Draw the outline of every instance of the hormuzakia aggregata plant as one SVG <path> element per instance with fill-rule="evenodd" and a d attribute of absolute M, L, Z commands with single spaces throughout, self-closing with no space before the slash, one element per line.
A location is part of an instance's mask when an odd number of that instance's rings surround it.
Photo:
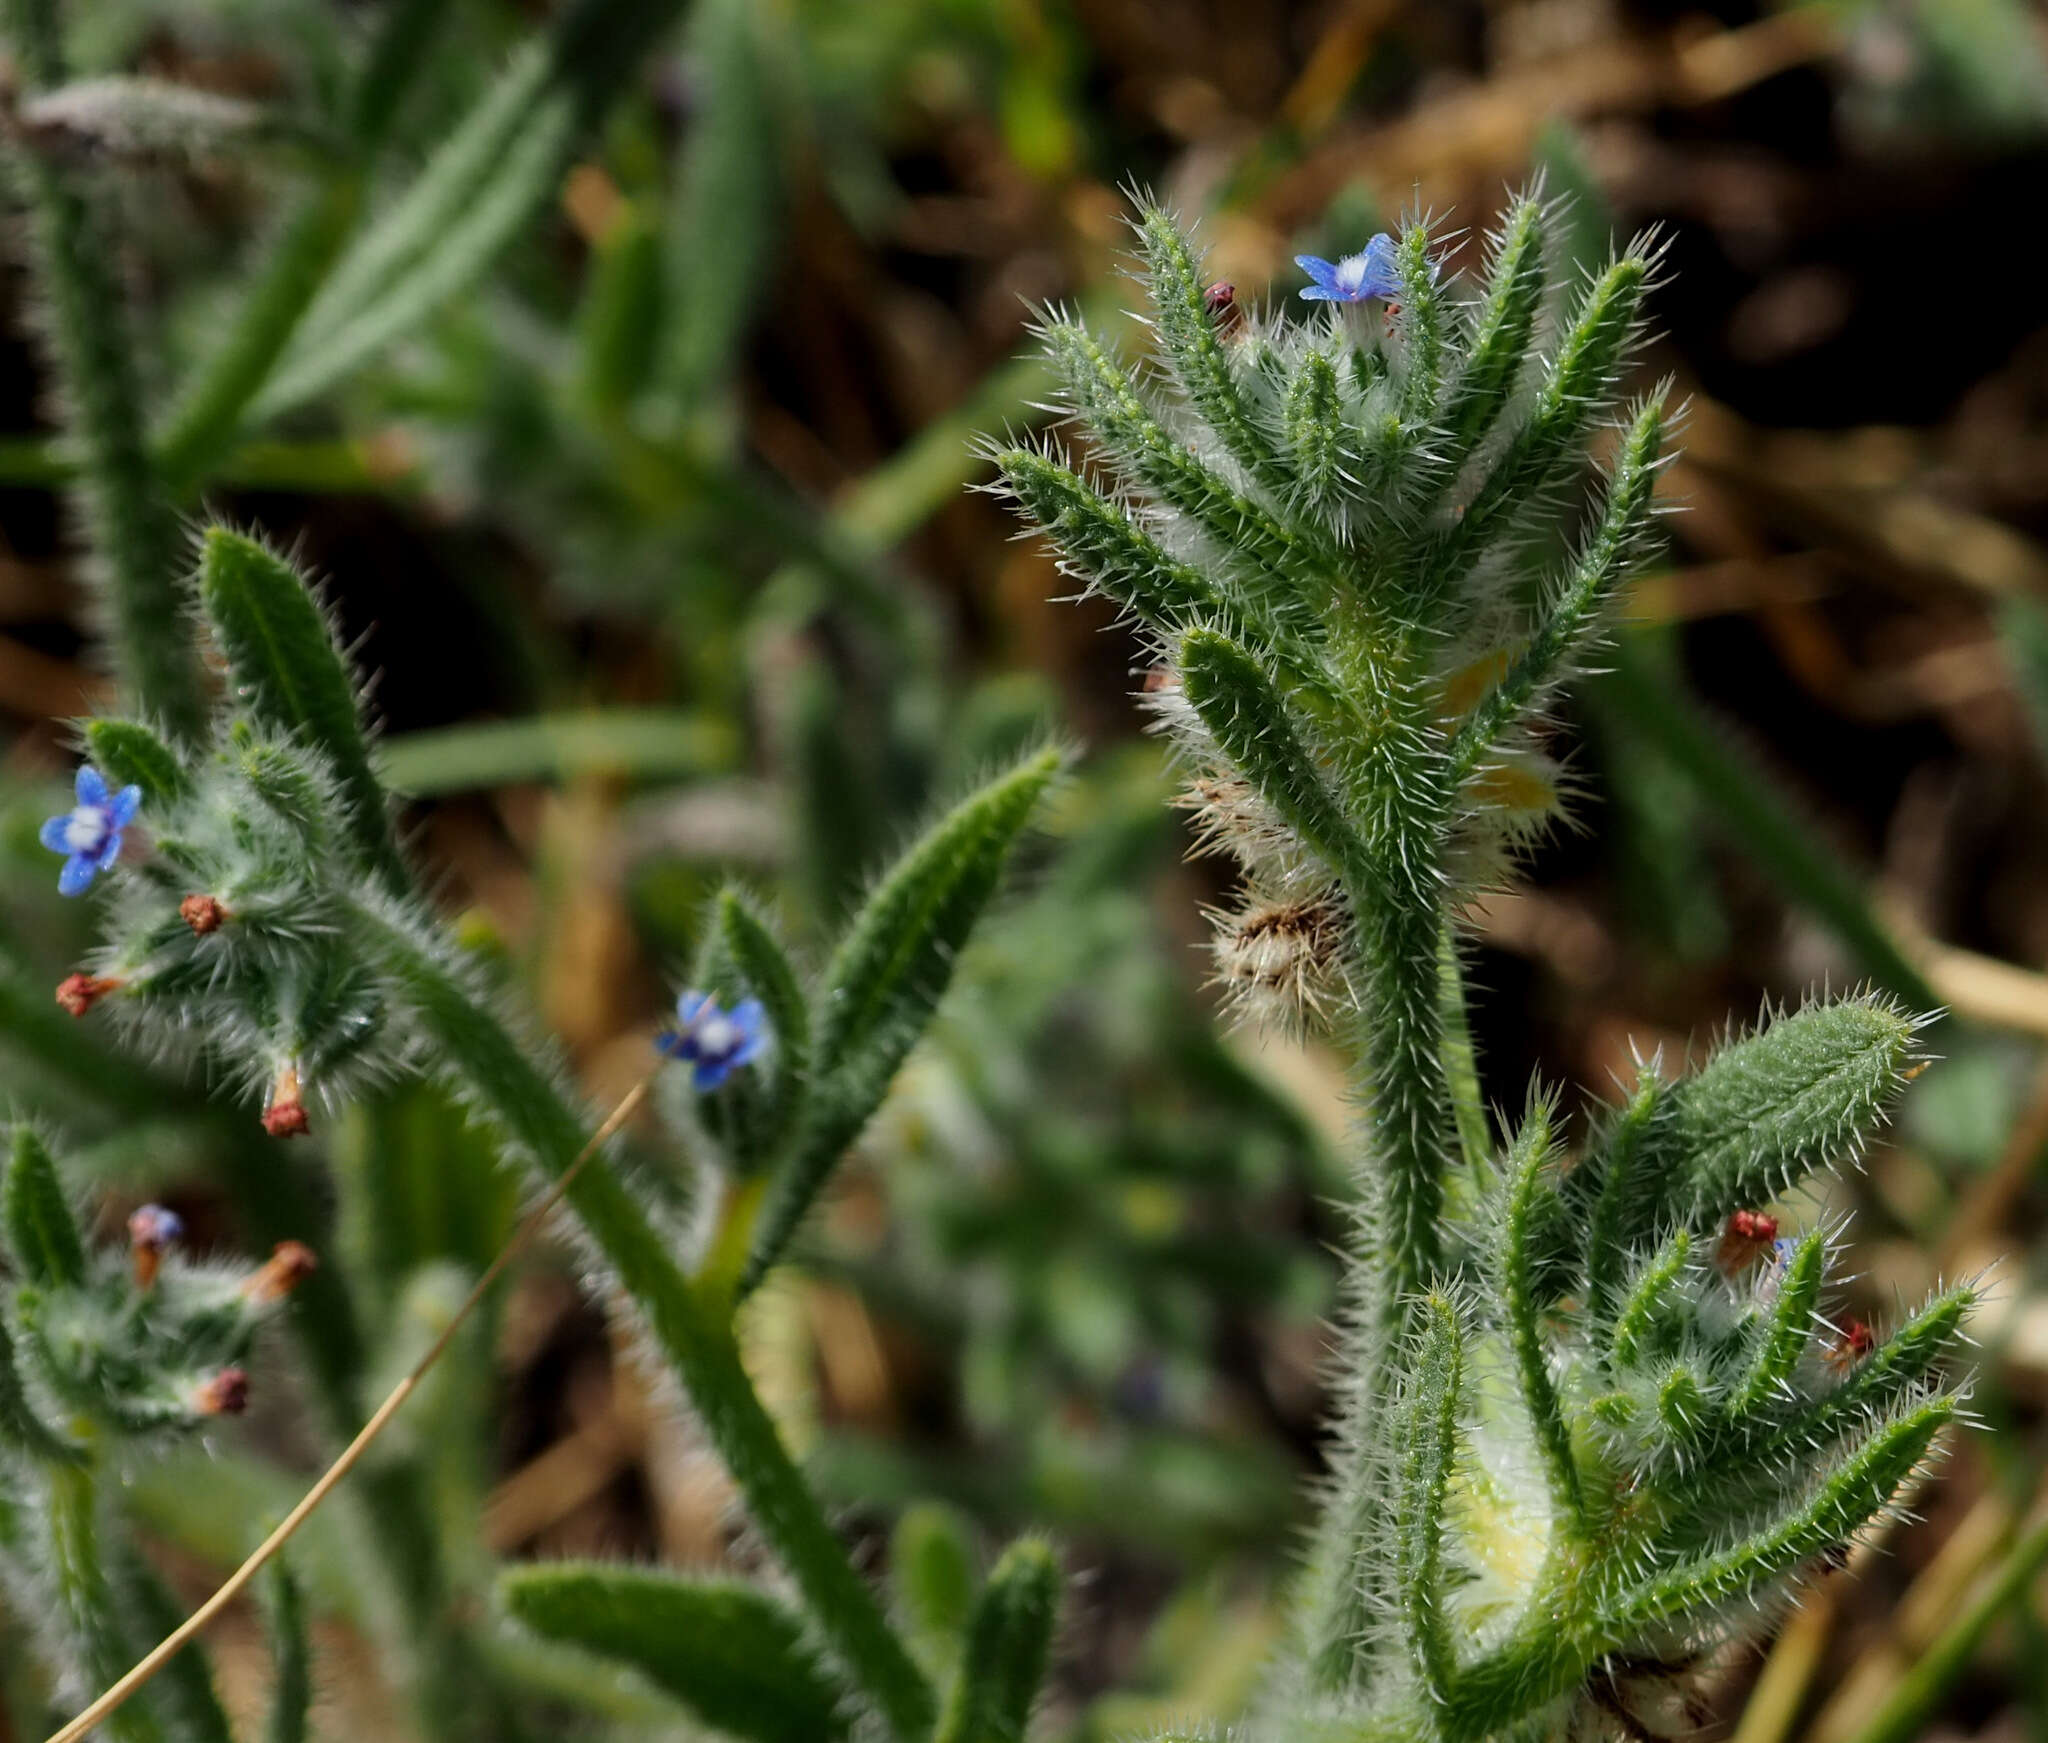
<path fill-rule="evenodd" d="M 673 1060 L 654 1097 L 703 1176 L 694 1195 L 623 1172 L 605 1153 L 585 1161 L 589 1124 L 554 1060 L 501 1017 L 489 979 L 421 899 L 372 762 L 356 682 L 317 598 L 290 563 L 259 540 L 217 525 L 200 536 L 193 604 L 227 684 L 205 736 L 179 736 L 136 714 L 88 720 L 76 806 L 44 826 L 67 889 L 104 900 L 105 944 L 56 994 L 74 1017 L 116 1021 L 139 1049 L 197 1063 L 256 1103 L 272 1136 L 299 1137 L 388 1078 L 432 1074 L 539 1180 L 562 1184 L 594 1268 L 636 1311 L 651 1359 L 677 1377 L 728 1464 L 782 1588 L 594 1566 L 532 1566 L 506 1577 L 504 1606 L 531 1629 L 639 1664 L 708 1722 L 740 1736 L 804 1740 L 873 1733 L 916 1743 L 1018 1734 L 1043 1674 L 1058 1594 L 1058 1566 L 1046 1544 L 1027 1537 L 996 1563 L 943 1653 L 920 1655 L 858 1571 L 744 1371 L 735 1323 L 921 1034 L 1062 756 L 1040 749 L 981 786 L 909 848 L 863 903 L 812 991 L 760 910 L 736 890 L 713 901 L 692 980 L 649 1058 Z M 304 1273 L 308 1253 L 292 1243 L 250 1280 L 159 1266 L 167 1212 L 135 1225 L 136 1281 L 111 1260 L 86 1262 L 48 1154 L 26 1126 L 18 1128 L 6 1202 L 15 1298 L 4 1324 L 32 1361 L 0 1363 L 0 1558 L 33 1593 L 63 1574 L 50 1657 L 68 1694 L 106 1684 L 176 1619 L 163 1602 L 132 1614 L 90 1565 L 91 1471 L 122 1450 L 79 1439 L 89 1413 L 136 1434 L 240 1407 L 241 1356 L 261 1309 Z M 211 1688 L 190 1658 L 151 1697 L 119 1713 L 114 1734 L 159 1743 L 158 1713 Z M 47 1522 L 72 1535 L 43 1556 L 15 1499 L 44 1491 L 85 1497 Z M 225 1724 L 169 1734 L 227 1739 Z"/>
<path fill-rule="evenodd" d="M 1243 907 L 1219 918 L 1219 979 L 1257 1013 L 1320 1026 L 1355 1060 L 1361 1195 L 1336 1372 L 1343 1410 L 1291 1645 L 1243 1736 L 1276 1741 L 1635 1735 L 1686 1719 L 1700 1669 L 1904 1498 L 1961 1404 L 1939 1375 L 1972 1300 L 1966 1288 L 1942 1292 L 1884 1337 L 1827 1319 L 1834 1228 L 1781 1236 L 1770 1208 L 1818 1170 L 1854 1157 L 1914 1068 L 1916 1020 L 1871 996 L 1812 1004 L 1720 1049 L 1703 1069 L 1673 1084 L 1649 1066 L 1571 1156 L 1553 1099 L 1539 1092 L 1498 1140 L 1476 1092 L 1456 950 L 1459 910 L 1556 806 L 1559 781 L 1537 729 L 1648 539 L 1669 412 L 1664 387 L 1622 408 L 1598 506 L 1548 574 L 1538 554 L 1573 494 L 1639 334 L 1656 251 L 1639 242 L 1576 288 L 1553 284 L 1552 212 L 1534 192 L 1510 202 L 1469 299 L 1445 279 L 1424 221 L 1337 265 L 1304 257 L 1314 318 L 1257 317 L 1207 281 L 1183 230 L 1148 204 L 1137 220 L 1158 355 L 1135 370 L 1078 322 L 1051 314 L 1043 330 L 1065 417 L 1088 444 L 1086 465 L 1054 445 L 997 447 L 1001 484 L 1076 576 L 1138 624 L 1157 655 L 1143 697 L 1186 764 L 1200 837 L 1239 861 Z"/>

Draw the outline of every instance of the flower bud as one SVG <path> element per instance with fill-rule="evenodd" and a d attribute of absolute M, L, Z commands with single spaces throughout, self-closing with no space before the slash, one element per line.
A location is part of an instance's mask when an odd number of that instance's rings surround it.
<path fill-rule="evenodd" d="M 241 1294 L 254 1305 L 268 1305 L 283 1299 L 318 1268 L 318 1259 L 310 1247 L 296 1240 L 288 1240 L 277 1245 L 269 1259 L 242 1284 Z"/>
<path fill-rule="evenodd" d="M 1219 333 L 1228 335 L 1237 331 L 1242 324 L 1242 311 L 1236 300 L 1234 285 L 1227 281 L 1218 281 L 1207 288 L 1204 294 L 1204 302 L 1212 322 Z"/>
<path fill-rule="evenodd" d="M 126 984 L 121 978 L 95 976 L 82 972 L 76 972 L 66 977 L 56 988 L 55 1002 L 73 1017 L 84 1017 L 100 998 L 117 991 Z"/>
<path fill-rule="evenodd" d="M 147 1291 L 154 1286 L 164 1252 L 184 1235 L 184 1223 L 177 1213 L 154 1203 L 140 1206 L 127 1219 L 135 1283 L 139 1290 Z"/>
<path fill-rule="evenodd" d="M 184 897 L 179 909 L 180 917 L 196 936 L 205 936 L 219 929 L 227 917 L 227 910 L 214 895 L 195 893 Z"/>
<path fill-rule="evenodd" d="M 302 1099 L 300 1076 L 296 1064 L 288 1063 L 279 1068 L 262 1115 L 262 1127 L 271 1137 L 284 1138 L 307 1135 L 310 1130 L 310 1121 Z"/>
<path fill-rule="evenodd" d="M 1726 1276 L 1732 1278 L 1749 1269 L 1761 1255 L 1771 1248 L 1778 1238 L 1779 1226 L 1776 1218 L 1766 1213 L 1745 1209 L 1736 1211 L 1729 1217 L 1715 1255 L 1716 1266 Z"/>
<path fill-rule="evenodd" d="M 202 1416 L 239 1415 L 246 1409 L 249 1389 L 249 1378 L 245 1368 L 229 1367 L 221 1370 L 200 1384 L 192 1396 L 193 1409 Z"/>

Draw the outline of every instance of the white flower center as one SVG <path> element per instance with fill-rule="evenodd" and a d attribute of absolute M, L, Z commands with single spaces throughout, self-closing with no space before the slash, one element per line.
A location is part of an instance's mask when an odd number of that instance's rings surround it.
<path fill-rule="evenodd" d="M 708 1054 L 717 1055 L 729 1052 L 737 1041 L 737 1029 L 727 1017 L 720 1015 L 708 1018 L 698 1026 L 696 1037 L 700 1050 Z"/>
<path fill-rule="evenodd" d="M 1363 253 L 1342 259 L 1335 273 L 1336 284 L 1346 293 L 1356 293 L 1366 280 L 1368 265 L 1367 258 Z"/>
<path fill-rule="evenodd" d="M 68 850 L 74 854 L 89 855 L 98 853 L 106 842 L 110 829 L 108 817 L 100 807 L 78 806 L 68 816 L 65 838 Z"/>

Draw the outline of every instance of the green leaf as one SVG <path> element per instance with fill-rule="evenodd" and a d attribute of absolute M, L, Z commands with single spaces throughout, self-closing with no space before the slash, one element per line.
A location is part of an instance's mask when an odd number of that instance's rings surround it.
<path fill-rule="evenodd" d="M 1555 1162 L 1552 1134 L 1553 1108 L 1540 1098 L 1530 1104 L 1507 1161 L 1509 1188 L 1502 1226 L 1500 1274 L 1511 1344 L 1523 1403 L 1532 1424 L 1553 1498 L 1562 1514 L 1582 1522 L 1585 1510 L 1570 1434 L 1550 1372 L 1542 1324 L 1542 1305 L 1532 1284 L 1531 1241 L 1539 1192 Z"/>
<path fill-rule="evenodd" d="M 172 1633 L 185 1619 L 185 1610 L 145 1558 L 124 1520 L 109 1520 L 105 1538 L 108 1588 L 132 1650 L 141 1652 Z M 195 1642 L 165 1664 L 150 1689 L 170 1743 L 234 1743 L 234 1736 L 216 1688 L 208 1656 Z"/>
<path fill-rule="evenodd" d="M 1284 491 L 1290 480 L 1266 433 L 1255 422 L 1240 384 L 1237 369 L 1206 303 L 1207 287 L 1186 236 L 1166 214 L 1150 206 L 1140 209 L 1139 231 L 1157 315 L 1157 334 L 1186 398 L 1236 461 L 1267 486 Z"/>
<path fill-rule="evenodd" d="M 8 1248 L 21 1275 L 33 1283 L 56 1287 L 77 1287 L 84 1282 L 87 1268 L 83 1241 L 52 1156 L 32 1127 L 18 1122 L 13 1131 L 5 1180 L 0 1185 L 0 1220 L 4 1220 Z"/>
<path fill-rule="evenodd" d="M 707 1725 L 759 1743 L 826 1743 L 851 1732 L 841 1691 L 817 1661 L 800 1618 L 768 1594 L 737 1582 L 699 1582 L 652 1570 L 594 1564 L 560 1563 L 517 1568 L 500 1577 L 499 1591 L 513 1616 L 540 1634 L 626 1662 L 685 1703 Z"/>
<path fill-rule="evenodd" d="M 4 1316 L 0 1316 L 0 1448 L 41 1460 L 60 1463 L 79 1462 L 86 1456 L 43 1420 L 28 1395 L 15 1356 L 13 1339 Z"/>
<path fill-rule="evenodd" d="M 1486 296 L 1478 311 L 1465 362 L 1452 383 L 1443 420 L 1446 473 L 1450 477 L 1481 444 L 1506 409 L 1529 352 L 1535 324 L 1542 307 L 1546 277 L 1544 254 L 1544 213 L 1541 201 L 1525 195 L 1514 200 L 1492 244 Z"/>
<path fill-rule="evenodd" d="M 778 1258 L 831 1168 L 880 1104 L 897 1069 L 928 1023 L 951 978 L 955 963 L 996 890 L 1018 840 L 1064 757 L 1048 748 L 991 782 L 958 806 L 897 862 L 864 904 L 824 976 L 812 1051 L 813 1103 L 774 1179 L 739 1288 L 746 1293 Z"/>
<path fill-rule="evenodd" d="M 189 631 L 177 516 L 148 453 L 142 382 L 120 270 L 124 252 L 111 235 L 104 189 L 90 182 L 85 167 L 13 149 L 28 200 L 40 321 L 64 418 L 64 435 L 77 461 L 76 504 L 90 547 L 83 573 L 101 611 L 126 706 L 148 713 L 179 738 L 197 738 L 205 723 L 204 686 Z M 21 74 L 17 96 L 60 83 L 65 76 L 62 24 L 54 0 L 7 0 L 3 15 Z"/>
<path fill-rule="evenodd" d="M 1812 1337 L 1827 1259 L 1826 1231 L 1815 1228 L 1797 1246 L 1786 1263 L 1750 1368 L 1731 1407 L 1737 1415 L 1757 1411 L 1778 1398 Z"/>
<path fill-rule="evenodd" d="M 1283 419 L 1293 471 L 1300 490 L 1308 501 L 1322 506 L 1336 502 L 1348 475 L 1359 466 L 1335 368 L 1324 352 L 1312 349 L 1305 352 L 1286 390 Z"/>
<path fill-rule="evenodd" d="M 1930 1453 L 1935 1437 L 1957 1417 L 1953 1399 L 1933 1399 L 1893 1420 L 1822 1478 L 1804 1505 L 1770 1529 L 1728 1549 L 1647 1580 L 1625 1592 L 1606 1612 L 1614 1645 L 1621 1645 L 1639 1632 L 1678 1617 L 1694 1616 L 1757 1592 L 1772 1580 L 1825 1551 L 1841 1547 L 1889 1505 Z"/>
<path fill-rule="evenodd" d="M 1585 291 L 1527 419 L 1508 442 L 1431 560 L 1439 575 L 1460 570 L 1491 541 L 1523 521 L 1579 456 L 1588 429 L 1611 395 L 1622 360 L 1637 329 L 1638 313 L 1649 275 L 1649 262 L 1632 252 L 1613 262 Z"/>
<path fill-rule="evenodd" d="M 935 1743 L 1022 1743 L 1048 1662 L 1061 1589 L 1060 1565 L 1049 1544 L 1034 1537 L 1013 1543 L 996 1563 L 973 1611 L 955 1684 L 935 1735 Z"/>
<path fill-rule="evenodd" d="M 1905 1085 L 1920 1025 L 1883 998 L 1867 996 L 1808 1007 L 1779 1019 L 1759 1033 L 1719 1050 L 1703 1069 L 1672 1089 L 1650 1140 L 1663 1204 L 1696 1223 L 1712 1223 L 1736 1210 L 1764 1206 L 1816 1170 L 1856 1158 Z"/>
<path fill-rule="evenodd" d="M 1221 607 L 1215 590 L 1198 570 L 1169 556 L 1128 513 L 1063 466 L 1028 448 L 1007 448 L 996 453 L 995 461 L 1018 504 L 1083 576 L 1115 604 L 1158 634 L 1170 634 L 1217 615 Z"/>
<path fill-rule="evenodd" d="M 1650 519 L 1664 424 L 1662 392 L 1648 398 L 1631 420 L 1610 474 L 1604 511 L 1569 574 L 1554 591 L 1535 630 L 1498 685 L 1482 699 L 1460 731 L 1454 753 L 1461 775 L 1472 770 L 1503 731 L 1537 704 L 1567 670 L 1571 657 L 1583 648 L 1599 626 L 1602 613 L 1626 579 Z"/>
<path fill-rule="evenodd" d="M 1397 244 L 1396 261 L 1402 284 L 1398 329 L 1401 360 L 1402 419 L 1410 426 L 1426 425 L 1436 418 L 1442 389 L 1445 347 L 1443 327 L 1445 310 L 1426 228 L 1418 222 L 1405 227 Z"/>
<path fill-rule="evenodd" d="M 265 1575 L 267 1617 L 273 1668 L 270 1702 L 265 1731 L 266 1743 L 307 1743 L 313 1689 L 312 1652 L 304 1595 L 287 1558 L 280 1555 L 271 1561 Z"/>
<path fill-rule="evenodd" d="M 1692 1250 L 1692 1235 L 1682 1228 L 1674 1232 L 1646 1264 L 1616 1313 L 1610 1346 L 1616 1366 L 1634 1367 L 1661 1350 L 1667 1335 L 1679 1321 L 1683 1306 L 1681 1293 Z"/>
<path fill-rule="evenodd" d="M 177 801 L 190 790 L 190 779 L 178 755 L 154 731 L 139 722 L 99 716 L 85 723 L 84 734 L 87 759 L 100 769 L 115 787 L 132 784 L 142 788 L 145 820 L 149 812 Z"/>
<path fill-rule="evenodd" d="M 1365 858 L 1337 798 L 1322 775 L 1320 762 L 1304 741 L 1298 724 L 1272 679 L 1251 652 L 1214 630 L 1196 629 L 1181 638 L 1178 662 L 1186 697 L 1223 750 L 1265 799 L 1327 864 L 1341 873 L 1357 873 Z"/>
<path fill-rule="evenodd" d="M 555 193 L 573 146 L 680 9 L 680 0 L 578 0 L 560 13 L 547 39 L 521 53 L 471 113 L 449 134 L 405 194 L 339 261 L 250 411 L 252 419 L 268 419 L 318 396 L 478 278 Z"/>
<path fill-rule="evenodd" d="M 1442 1542 L 1451 1471 L 1456 1456 L 1463 1381 L 1463 1334 L 1452 1305 L 1443 1296 L 1432 1295 L 1421 1303 L 1420 1329 L 1410 1371 L 1398 1492 L 1393 1498 L 1398 1533 L 1401 1623 L 1415 1669 L 1433 1699 L 1440 1704 L 1448 1700 L 1456 1668 L 1442 1558 Z"/>
<path fill-rule="evenodd" d="M 290 563 L 256 539 L 216 525 L 203 536 L 199 582 L 201 599 L 239 701 L 262 723 L 298 738 L 325 756 L 339 780 L 348 808 L 348 824 L 359 854 L 393 891 L 404 891 L 409 881 L 392 832 L 388 802 L 371 764 L 353 677 L 312 589 Z"/>
<path fill-rule="evenodd" d="M 675 314 L 662 364 L 665 382 L 684 409 L 694 406 L 733 369 L 760 309 L 760 299 L 777 244 L 783 206 L 782 169 L 787 133 L 773 103 L 760 35 L 774 13 L 750 0 L 700 0 L 687 31 L 687 45 L 699 92 L 684 139 L 673 220 L 664 227 L 668 240 L 668 287 Z"/>
<path fill-rule="evenodd" d="M 567 713 L 415 732 L 379 742 L 373 760 L 385 783 L 396 792 L 423 797 L 523 782 L 566 781 L 597 773 L 647 780 L 696 776 L 729 768 L 739 750 L 736 735 L 725 724 L 688 711 L 650 708 Z"/>
<path fill-rule="evenodd" d="M 587 404 L 601 414 L 618 414 L 638 397 L 650 380 L 661 323 L 662 290 L 658 233 L 638 209 L 629 205 L 593 247 L 577 319 L 581 391 Z"/>
<path fill-rule="evenodd" d="M 903 1509 L 890 1540 L 889 1572 L 899 1611 L 904 1615 L 912 1635 L 932 1658 L 950 1665 L 957 1657 L 974 1603 L 976 1582 L 971 1522 L 957 1509 L 942 1502 L 924 1501 Z"/>
<path fill-rule="evenodd" d="M 743 892 L 729 887 L 719 893 L 714 906 L 714 932 L 724 957 L 737 976 L 740 989 L 761 1000 L 770 1022 L 777 1059 L 774 1094 L 793 1103 L 808 1075 L 810 1052 L 810 1013 L 801 983 L 782 945 L 766 918 Z"/>

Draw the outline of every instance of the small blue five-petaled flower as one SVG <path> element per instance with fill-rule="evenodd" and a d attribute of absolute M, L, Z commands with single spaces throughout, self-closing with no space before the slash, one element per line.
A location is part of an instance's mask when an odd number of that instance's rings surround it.
<path fill-rule="evenodd" d="M 1298 293 L 1302 300 L 1356 303 L 1375 298 L 1391 298 L 1399 294 L 1400 282 L 1394 238 L 1385 232 L 1371 237 L 1363 251 L 1334 263 L 1319 257 L 1304 255 L 1296 257 L 1296 263 L 1315 282 Z"/>
<path fill-rule="evenodd" d="M 655 1039 L 658 1050 L 668 1057 L 682 1060 L 692 1065 L 692 1084 L 697 1091 L 711 1091 L 722 1085 L 733 1071 L 753 1061 L 766 1046 L 768 1034 L 765 1012 L 760 1000 L 744 999 L 729 1012 L 722 1008 L 714 995 L 693 990 L 685 990 L 677 1000 L 677 1028 L 660 1032 Z"/>
<path fill-rule="evenodd" d="M 67 813 L 45 821 L 38 836 L 45 849 L 68 856 L 59 878 L 59 891 L 66 896 L 78 896 L 118 858 L 125 828 L 133 821 L 141 805 L 141 789 L 133 784 L 113 793 L 101 772 L 89 764 L 78 769 L 75 786 L 77 805 Z"/>

